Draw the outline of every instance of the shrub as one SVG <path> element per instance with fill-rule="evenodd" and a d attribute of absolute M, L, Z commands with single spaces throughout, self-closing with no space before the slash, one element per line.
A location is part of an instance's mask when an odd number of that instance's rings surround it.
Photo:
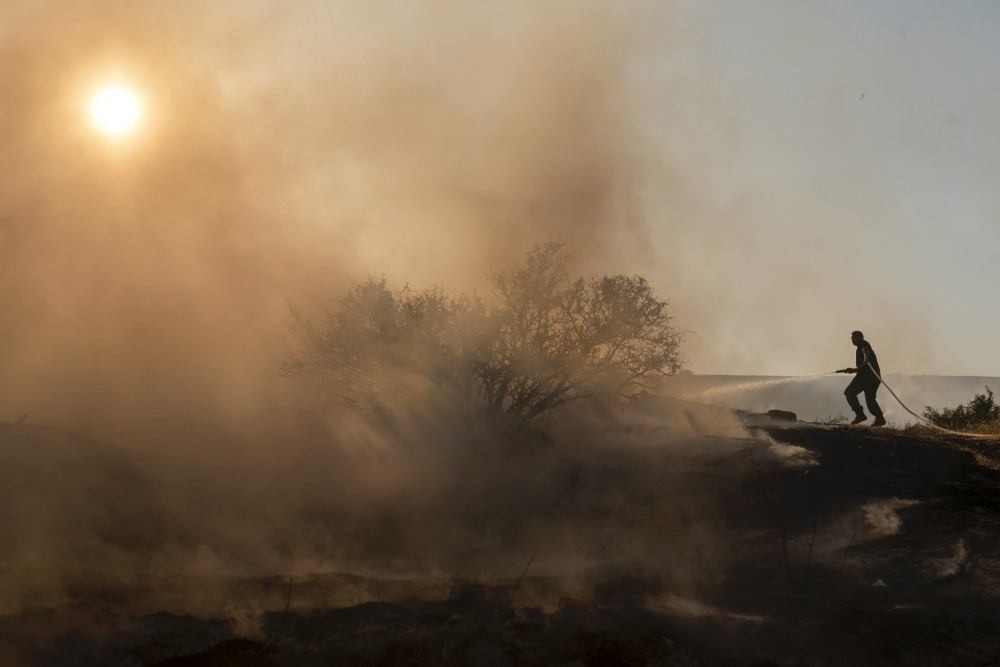
<path fill-rule="evenodd" d="M 1000 406 L 994 401 L 994 393 L 987 385 L 985 394 L 976 393 L 968 403 L 952 408 L 945 408 L 938 410 L 928 406 L 924 412 L 924 417 L 936 424 L 943 427 L 955 430 L 996 430 L 1000 422 Z"/>
<path fill-rule="evenodd" d="M 356 407 L 375 406 L 410 390 L 416 384 L 452 392 L 471 401 L 481 415 L 515 430 L 530 429 L 557 407 L 588 394 L 597 384 L 610 384 L 622 394 L 638 390 L 653 375 L 674 373 L 682 367 L 679 357 L 680 334 L 673 329 L 666 302 L 657 298 L 650 284 L 642 277 L 619 275 L 570 280 L 563 245 L 553 242 L 532 249 L 522 265 L 493 276 L 494 293 L 489 301 L 467 296 L 448 297 L 441 289 L 392 291 L 383 279 L 370 279 L 353 287 L 337 304 L 318 328 L 293 311 L 291 324 L 301 344 L 300 354 L 283 365 L 287 373 L 317 375 L 330 396 Z"/>

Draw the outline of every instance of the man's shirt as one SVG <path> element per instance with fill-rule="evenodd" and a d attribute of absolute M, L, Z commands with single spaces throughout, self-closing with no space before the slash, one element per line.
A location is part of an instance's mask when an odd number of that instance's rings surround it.
<path fill-rule="evenodd" d="M 859 374 L 865 373 L 874 379 L 875 376 L 867 364 L 870 363 L 876 374 L 881 377 L 881 372 L 875 352 L 869 342 L 864 341 L 856 348 L 856 367 Z"/>

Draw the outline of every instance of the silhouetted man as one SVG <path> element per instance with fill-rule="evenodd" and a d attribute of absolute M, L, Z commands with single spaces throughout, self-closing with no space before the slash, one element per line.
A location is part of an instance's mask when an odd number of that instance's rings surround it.
<path fill-rule="evenodd" d="M 875 353 L 870 344 L 865 340 L 862 331 L 853 331 L 851 338 L 852 342 L 856 347 L 856 368 L 844 368 L 838 372 L 855 374 L 855 378 L 850 382 L 844 392 L 848 403 L 855 413 L 855 418 L 851 423 L 855 425 L 864 422 L 867 418 L 858 400 L 858 394 L 863 392 L 868 409 L 875 418 L 871 426 L 878 427 L 886 424 L 882 411 L 876 400 L 877 389 L 881 383 L 880 379 L 881 373 Z"/>

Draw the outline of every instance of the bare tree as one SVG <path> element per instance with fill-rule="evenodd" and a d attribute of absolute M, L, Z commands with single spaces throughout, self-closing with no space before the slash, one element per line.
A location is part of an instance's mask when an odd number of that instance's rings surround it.
<path fill-rule="evenodd" d="M 551 243 L 535 247 L 520 268 L 499 273 L 494 279 L 497 301 L 492 314 L 497 325 L 487 353 L 476 367 L 479 389 L 486 404 L 521 428 L 529 426 L 550 411 L 583 395 L 598 382 L 614 381 L 623 393 L 641 388 L 650 375 L 673 374 L 681 368 L 679 356 L 680 334 L 673 329 L 666 302 L 659 299 L 643 277 L 619 275 L 569 281 L 563 245 Z"/>
<path fill-rule="evenodd" d="M 534 247 L 521 266 L 494 275 L 494 297 L 487 302 L 467 297 L 450 298 L 439 289 L 416 292 L 406 288 L 394 294 L 383 280 L 370 279 L 358 285 L 340 301 L 319 329 L 293 312 L 293 326 L 302 344 L 302 354 L 283 366 L 289 374 L 316 373 L 333 396 L 355 405 L 383 400 L 415 378 L 475 400 L 484 415 L 516 430 L 532 429 L 540 419 L 563 404 L 586 395 L 595 385 L 613 383 L 619 392 L 628 393 L 641 388 L 650 376 L 676 373 L 681 367 L 679 356 L 680 334 L 672 327 L 667 303 L 657 298 L 650 284 L 642 277 L 620 275 L 570 280 L 563 245 L 552 243 Z"/>

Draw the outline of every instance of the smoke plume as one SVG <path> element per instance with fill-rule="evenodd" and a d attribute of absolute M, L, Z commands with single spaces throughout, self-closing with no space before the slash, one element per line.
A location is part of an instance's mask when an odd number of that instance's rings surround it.
<path fill-rule="evenodd" d="M 439 285 L 460 292 L 488 291 L 488 275 L 518 260 L 533 243 L 563 239 L 580 271 L 627 270 L 648 260 L 642 193 L 666 172 L 654 167 L 636 122 L 636 61 L 646 57 L 642 9 L 564 2 L 518 8 L 448 3 L 392 3 L 374 11 L 368 3 L 217 6 L 191 2 L 78 4 L 19 2 L 4 5 L 0 49 L 0 131 L 6 175 L 0 190 L 0 422 L 30 414 L 29 426 L 3 430 L 6 470 L 3 563 L 19 572 L 20 586 L 3 592 L 6 604 L 38 599 L 29 571 L 47 581 L 97 569 L 146 581 L 177 570 L 195 574 L 285 572 L 367 568 L 469 576 L 504 573 L 542 544 L 544 527 L 561 523 L 556 513 L 522 525 L 518 517 L 553 503 L 552 493 L 576 493 L 581 474 L 616 511 L 627 511 L 607 482 L 629 476 L 633 463 L 602 478 L 603 446 L 578 433 L 579 458 L 566 460 L 551 452 L 524 478 L 524 460 L 508 459 L 495 435 L 477 428 L 434 393 L 412 396 L 406 409 L 375 421 L 324 405 L 306 385 L 280 376 L 277 362 L 292 352 L 287 305 L 317 317 L 356 279 L 381 274 L 394 284 Z M 105 82 L 127 82 L 143 97 L 145 114 L 135 135 L 110 143 L 86 123 L 88 97 Z M 606 546 L 585 521 L 560 528 L 586 565 Z M 549 569 L 574 552 L 550 550 Z M 636 486 L 651 489 L 664 481 L 652 474 Z M 695 435 L 685 420 L 670 437 Z"/>

